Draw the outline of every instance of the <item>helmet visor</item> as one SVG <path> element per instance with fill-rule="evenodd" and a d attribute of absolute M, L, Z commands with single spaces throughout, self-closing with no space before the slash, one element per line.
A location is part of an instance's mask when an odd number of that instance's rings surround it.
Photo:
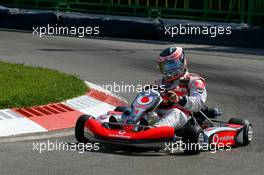
<path fill-rule="evenodd" d="M 159 69 L 162 74 L 168 74 L 175 73 L 177 74 L 183 71 L 184 67 L 183 63 L 179 60 L 175 61 L 177 60 L 171 60 L 163 62 L 162 62 L 158 64 Z"/>

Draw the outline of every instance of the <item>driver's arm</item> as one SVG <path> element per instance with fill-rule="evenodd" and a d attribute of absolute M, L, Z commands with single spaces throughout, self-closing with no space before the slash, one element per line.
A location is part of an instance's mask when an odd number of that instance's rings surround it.
<path fill-rule="evenodd" d="M 182 106 L 187 110 L 194 112 L 197 112 L 203 108 L 205 104 L 207 96 L 207 93 L 204 82 L 202 80 L 198 79 L 196 80 L 190 81 L 189 86 L 189 92 L 190 90 L 189 96 L 186 96 L 180 97 L 180 99 L 178 103 Z"/>

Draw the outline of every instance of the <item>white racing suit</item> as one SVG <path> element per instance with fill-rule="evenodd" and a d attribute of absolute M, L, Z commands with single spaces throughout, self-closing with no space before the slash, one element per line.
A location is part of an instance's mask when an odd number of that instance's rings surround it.
<path fill-rule="evenodd" d="M 161 126 L 171 126 L 175 128 L 175 129 L 179 129 L 183 127 L 187 122 L 192 111 L 193 112 L 197 112 L 203 108 L 205 104 L 207 96 L 207 91 L 206 91 L 204 79 L 198 75 L 186 72 L 184 76 L 179 79 L 172 82 L 166 83 L 163 79 L 159 79 L 155 81 L 155 85 L 160 86 L 162 85 L 165 90 L 174 91 L 181 99 L 177 104 L 173 103 L 171 104 L 162 102 L 154 114 L 150 116 L 149 120 L 149 124 L 156 127 Z"/>

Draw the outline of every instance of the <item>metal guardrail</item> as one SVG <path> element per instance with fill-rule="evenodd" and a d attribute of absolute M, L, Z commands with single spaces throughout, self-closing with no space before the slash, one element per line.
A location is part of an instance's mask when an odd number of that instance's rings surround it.
<path fill-rule="evenodd" d="M 103 14 L 114 15 L 139 16 L 148 17 L 159 17 L 170 18 L 187 19 L 198 20 L 217 21 L 230 22 L 247 23 L 251 25 L 264 25 L 264 0 L 0 0 L 0 5 L 19 8 L 40 9 L 60 11 L 68 11 Z"/>

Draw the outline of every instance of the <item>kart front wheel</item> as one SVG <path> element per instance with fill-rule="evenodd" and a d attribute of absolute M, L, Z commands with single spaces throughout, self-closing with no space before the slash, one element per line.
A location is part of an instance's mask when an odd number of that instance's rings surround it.
<path fill-rule="evenodd" d="M 249 120 L 237 118 L 232 118 L 227 122 L 230 124 L 237 124 L 242 125 L 244 126 L 243 137 L 243 144 L 241 145 L 245 146 L 247 145 L 252 141 L 253 137 L 253 129 L 252 125 L 249 121 Z"/>
<path fill-rule="evenodd" d="M 90 141 L 84 136 L 84 133 L 85 125 L 86 121 L 92 116 L 86 115 L 81 115 L 78 119 L 75 126 L 75 138 L 76 138 L 78 142 L 82 143 L 86 143 Z"/>
<path fill-rule="evenodd" d="M 205 141 L 205 137 L 202 128 L 198 126 L 189 126 L 186 130 L 184 135 L 183 140 L 185 148 L 184 153 L 188 155 L 192 155 L 199 154 L 202 149 L 202 147 Z"/>

